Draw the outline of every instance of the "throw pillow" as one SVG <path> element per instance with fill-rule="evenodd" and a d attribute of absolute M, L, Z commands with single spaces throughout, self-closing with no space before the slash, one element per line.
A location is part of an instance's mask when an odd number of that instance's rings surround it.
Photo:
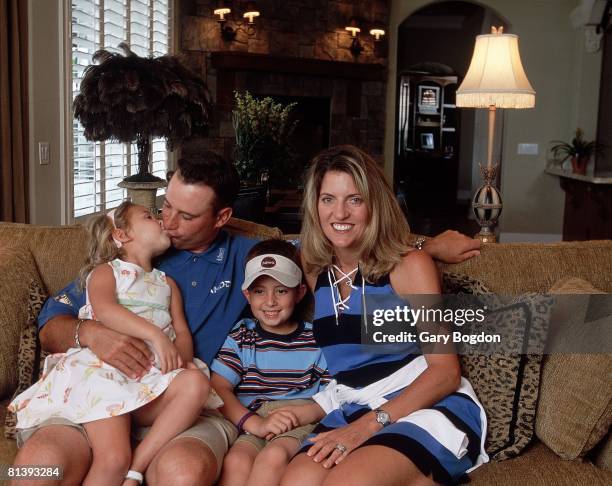
<path fill-rule="evenodd" d="M 609 383 L 612 375 L 612 354 L 580 354 L 558 353 L 548 355 L 544 358 L 541 380 L 541 398 L 537 409 L 536 432 L 538 438 L 563 459 L 571 460 L 583 457 L 606 435 L 612 423 L 612 389 Z M 603 293 L 584 280 L 577 278 L 559 280 L 549 291 L 550 294 L 599 294 Z M 563 341 L 571 340 L 571 335 L 563 336 L 564 331 L 573 326 L 560 320 L 573 318 L 573 312 L 555 312 L 551 323 L 559 332 L 556 338 Z"/>
<path fill-rule="evenodd" d="M 534 433 L 535 412 L 538 398 L 539 381 L 542 358 L 541 354 L 489 352 L 485 354 L 462 354 L 460 358 L 463 374 L 471 383 L 487 414 L 488 425 L 487 429 L 486 450 L 492 460 L 504 460 L 518 455 L 532 440 Z M 528 349 L 532 347 L 538 347 L 546 333 L 553 301 L 545 296 L 529 294 L 506 301 L 490 294 L 485 284 L 467 276 L 444 272 L 442 289 L 446 293 L 458 293 L 478 295 L 489 295 L 486 302 L 489 306 L 485 321 L 475 326 L 488 334 L 497 329 L 513 329 L 513 349 Z"/>
<path fill-rule="evenodd" d="M 38 338 L 37 318 L 44 303 L 48 296 L 46 292 L 38 281 L 34 279 L 31 282 L 29 288 L 29 296 L 27 310 L 27 322 L 22 330 L 20 338 L 17 363 L 18 373 L 18 385 L 10 401 L 31 386 L 31 385 L 38 380 L 47 353 L 41 350 L 40 344 Z M 16 435 L 15 429 L 16 423 L 16 418 L 15 413 L 7 410 L 5 418 L 5 427 L 4 432 L 6 438 L 15 439 Z"/>
<path fill-rule="evenodd" d="M 16 366 L 19 344 L 19 337 L 27 319 L 28 285 L 33 280 L 40 281 L 35 261 L 27 247 L 0 247 L 0 306 L 1 310 L 0 315 L 0 360 L 0 399 L 11 396 L 18 383 L 18 370 Z"/>

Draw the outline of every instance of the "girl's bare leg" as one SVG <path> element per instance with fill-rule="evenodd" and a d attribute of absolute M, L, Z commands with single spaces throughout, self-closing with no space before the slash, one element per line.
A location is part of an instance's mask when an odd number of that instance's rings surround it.
<path fill-rule="evenodd" d="M 134 451 L 130 469 L 143 473 L 155 456 L 166 443 L 191 426 L 199 415 L 207 399 L 210 389 L 209 380 L 198 370 L 189 369 L 181 372 L 170 384 L 163 394 L 145 406 L 133 412 L 134 421 L 139 425 L 152 425 L 150 430 Z"/>
<path fill-rule="evenodd" d="M 93 454 L 92 464 L 83 482 L 83 486 L 104 486 L 121 485 L 129 468 L 131 460 L 130 427 L 130 414 L 125 414 L 117 416 L 98 420 L 83 424 L 92 448 Z"/>

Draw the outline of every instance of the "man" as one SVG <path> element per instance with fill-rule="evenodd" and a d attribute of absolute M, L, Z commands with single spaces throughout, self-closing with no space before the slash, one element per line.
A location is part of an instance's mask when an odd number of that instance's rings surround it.
<path fill-rule="evenodd" d="M 181 159 L 167 189 L 162 214 L 164 226 L 171 239 L 173 248 L 165 254 L 157 266 L 176 281 L 182 293 L 187 320 L 193 335 L 195 355 L 210 364 L 231 328 L 243 312 L 246 302 L 240 289 L 244 276 L 245 256 L 257 240 L 229 235 L 221 229 L 231 217 L 233 203 L 239 189 L 239 181 L 234 167 L 216 154 L 206 153 L 199 159 Z M 63 352 L 76 345 L 87 346 L 100 358 L 129 376 L 138 377 L 150 367 L 151 352 L 143 341 L 113 331 L 97 321 L 79 321 L 76 316 L 85 299 L 72 283 L 53 298 L 48 300 L 39 318 L 39 333 L 42 346 L 50 352 Z M 237 434 L 236 428 L 218 413 L 205 411 L 195 425 L 167 444 L 154 459 L 146 473 L 146 480 L 148 485 L 212 485 L 220 473 L 224 456 Z M 16 465 L 43 464 L 63 465 L 64 484 L 81 484 L 89 468 L 91 452 L 84 429 L 78 425 L 59 419 L 45 424 L 21 437 L 23 444 L 15 460 Z M 423 248 L 434 257 L 450 262 L 462 261 L 478 254 L 479 242 L 452 231 L 448 231 L 426 242 Z M 35 484 L 41 486 L 46 483 L 37 480 Z"/>

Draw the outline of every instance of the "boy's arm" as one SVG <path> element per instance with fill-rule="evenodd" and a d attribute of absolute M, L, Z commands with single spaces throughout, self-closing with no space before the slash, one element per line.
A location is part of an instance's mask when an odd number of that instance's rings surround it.
<path fill-rule="evenodd" d="M 268 440 L 277 435 L 299 426 L 297 418 L 290 410 L 283 413 L 271 414 L 267 417 L 263 418 L 254 413 L 242 423 L 242 430 L 254 435 Z M 234 393 L 234 385 L 219 373 L 213 372 L 211 376 L 211 383 L 213 387 L 217 392 L 224 402 L 224 406 L 220 410 L 227 419 L 237 425 L 245 415 L 251 412 L 239 400 Z"/>
<path fill-rule="evenodd" d="M 180 353 L 184 363 L 188 363 L 192 361 L 194 356 L 192 336 L 185 317 L 183 307 L 183 302 L 180 290 L 174 280 L 166 276 L 167 281 L 171 288 L 172 293 L 171 296 L 170 313 L 172 318 L 172 322 L 176 335 L 175 345 Z"/>
<path fill-rule="evenodd" d="M 234 393 L 234 385 L 227 380 L 226 378 L 215 372 L 211 372 L 211 384 L 215 390 L 223 400 L 224 406 L 219 409 L 228 420 L 237 425 L 241 418 L 249 412 L 249 409 L 244 406 L 239 400 Z"/>

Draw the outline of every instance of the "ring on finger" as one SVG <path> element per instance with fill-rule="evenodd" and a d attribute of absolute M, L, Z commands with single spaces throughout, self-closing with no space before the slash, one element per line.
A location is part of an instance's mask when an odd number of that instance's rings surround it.
<path fill-rule="evenodd" d="M 343 454 L 347 452 L 347 450 L 346 446 L 340 443 L 338 443 L 337 445 L 336 443 L 335 449 L 342 453 Z"/>

